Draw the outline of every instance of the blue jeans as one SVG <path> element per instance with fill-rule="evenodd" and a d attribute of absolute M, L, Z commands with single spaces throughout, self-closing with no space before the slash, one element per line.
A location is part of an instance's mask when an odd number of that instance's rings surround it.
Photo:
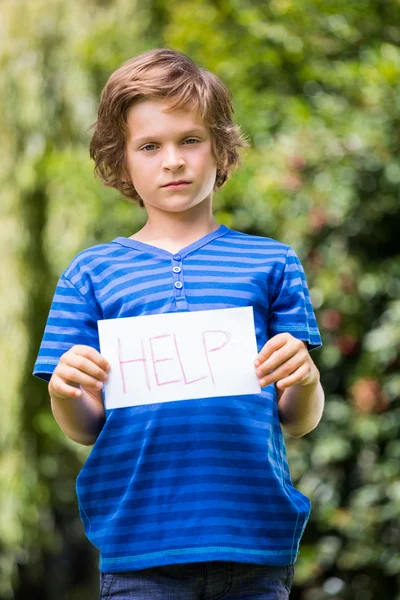
<path fill-rule="evenodd" d="M 292 585 L 294 570 L 293 565 L 280 566 L 276 567 L 232 562 L 215 561 L 209 562 L 170 565 L 129 572 L 115 573 L 101 573 L 100 588 L 100 600 L 287 600 Z"/>

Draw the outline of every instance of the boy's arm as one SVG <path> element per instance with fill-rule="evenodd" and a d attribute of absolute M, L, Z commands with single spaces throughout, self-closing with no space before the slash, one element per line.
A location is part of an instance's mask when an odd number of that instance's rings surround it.
<path fill-rule="evenodd" d="M 320 382 L 318 374 L 315 381 L 305 384 L 298 383 L 284 390 L 277 388 L 278 406 L 279 415 L 282 426 L 287 433 L 294 437 L 301 437 L 308 433 L 316 427 L 321 419 L 324 407 L 324 393 Z"/>
<path fill-rule="evenodd" d="M 86 390 L 82 390 L 82 395 L 78 398 L 70 398 L 59 396 L 51 392 L 49 387 L 52 411 L 55 419 L 63 432 L 71 439 L 80 444 L 89 446 L 94 444 L 105 422 L 105 417 L 102 396 L 101 392 L 90 392 Z"/>
<path fill-rule="evenodd" d="M 316 427 L 321 419 L 324 406 L 324 393 L 320 383 L 319 372 L 310 355 L 304 342 L 295 338 L 290 333 L 283 333 L 275 336 L 266 343 L 255 361 L 256 373 L 260 380 L 261 387 L 275 383 L 277 391 L 279 416 L 283 427 L 292 437 L 301 437 Z"/>
<path fill-rule="evenodd" d="M 73 347 L 62 356 L 52 375 L 48 386 L 53 414 L 62 431 L 73 440 L 84 445 L 90 445 L 94 444 L 105 422 L 105 414 L 101 390 L 103 383 L 108 378 L 109 364 L 97 350 L 88 346 L 78 345 Z"/>

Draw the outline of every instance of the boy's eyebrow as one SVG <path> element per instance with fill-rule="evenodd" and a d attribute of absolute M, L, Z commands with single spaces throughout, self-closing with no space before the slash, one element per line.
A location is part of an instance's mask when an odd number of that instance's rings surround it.
<path fill-rule="evenodd" d="M 131 141 L 135 143 L 143 143 L 150 140 L 154 140 L 162 137 L 162 135 L 158 135 L 150 134 L 145 136 L 137 137 L 132 136 Z M 192 129 L 185 131 L 179 132 L 179 137 L 186 137 L 190 135 L 197 135 L 206 133 L 206 129 L 202 128 L 194 128 L 196 129 Z"/>

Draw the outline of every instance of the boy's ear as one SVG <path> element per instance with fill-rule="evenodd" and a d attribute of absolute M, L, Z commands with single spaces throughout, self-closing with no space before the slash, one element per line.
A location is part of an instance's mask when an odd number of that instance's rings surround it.
<path fill-rule="evenodd" d="M 130 179 L 129 175 L 125 167 L 122 167 L 120 175 L 120 181 L 122 181 L 124 183 L 132 183 Z"/>

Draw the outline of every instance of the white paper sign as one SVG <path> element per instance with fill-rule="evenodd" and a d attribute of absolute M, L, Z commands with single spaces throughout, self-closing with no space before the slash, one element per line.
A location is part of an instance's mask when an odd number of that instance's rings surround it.
<path fill-rule="evenodd" d="M 254 326 L 253 307 L 160 314 L 98 321 L 101 353 L 110 364 L 109 378 L 104 387 L 107 409 L 189 399 L 234 395 L 257 394 L 261 392 L 255 372 L 254 361 L 258 353 Z"/>

